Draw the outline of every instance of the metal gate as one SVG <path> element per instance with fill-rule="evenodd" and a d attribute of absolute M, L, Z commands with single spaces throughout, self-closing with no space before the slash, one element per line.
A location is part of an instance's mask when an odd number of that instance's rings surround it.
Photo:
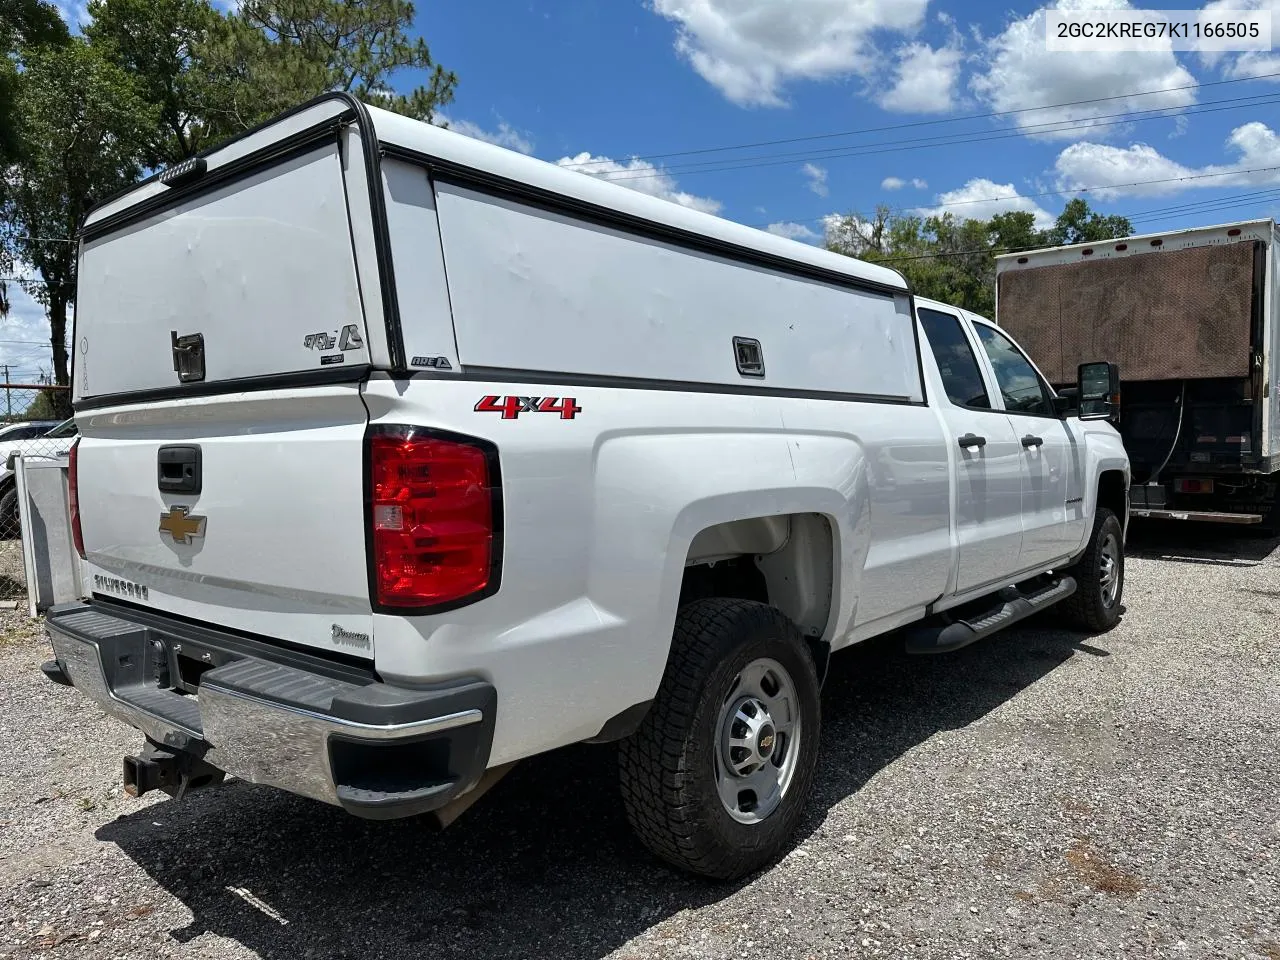
<path fill-rule="evenodd" d="M 0 382 L 0 602 L 19 601 L 24 606 L 28 595 L 26 570 L 23 558 L 19 494 L 15 469 L 16 458 L 21 455 L 29 462 L 65 457 L 76 435 L 74 422 L 70 421 L 69 390 L 65 387 L 37 384 L 17 384 Z"/>

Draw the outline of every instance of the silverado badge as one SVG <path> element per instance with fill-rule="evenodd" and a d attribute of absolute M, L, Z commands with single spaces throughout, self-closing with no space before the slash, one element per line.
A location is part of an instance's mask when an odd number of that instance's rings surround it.
<path fill-rule="evenodd" d="M 206 517 L 189 515 L 187 506 L 175 505 L 168 511 L 160 515 L 159 529 L 160 533 L 168 533 L 175 543 L 190 545 L 194 537 L 203 537 L 205 532 Z"/>

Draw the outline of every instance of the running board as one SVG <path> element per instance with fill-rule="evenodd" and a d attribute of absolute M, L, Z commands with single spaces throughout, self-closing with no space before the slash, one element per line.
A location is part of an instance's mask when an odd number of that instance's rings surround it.
<path fill-rule="evenodd" d="M 1262 523 L 1264 519 L 1262 514 L 1232 513 L 1217 511 L 1197 511 L 1162 509 L 1132 508 L 1131 517 L 1147 519 L 1156 519 L 1238 524 L 1245 525 Z"/>
<path fill-rule="evenodd" d="M 1064 575 L 1060 580 L 1032 593 L 1023 593 L 1013 586 L 998 593 L 1001 604 L 977 618 L 930 626 L 918 626 L 906 634 L 906 653 L 919 655 L 951 652 L 970 645 L 1073 595 L 1077 588 L 1076 579 Z"/>

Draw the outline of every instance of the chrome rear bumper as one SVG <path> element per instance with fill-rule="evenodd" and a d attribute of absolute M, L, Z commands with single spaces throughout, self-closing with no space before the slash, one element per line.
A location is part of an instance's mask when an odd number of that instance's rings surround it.
<path fill-rule="evenodd" d="M 188 625 L 91 602 L 51 609 L 46 623 L 58 666 L 70 683 L 112 716 L 142 731 L 153 743 L 188 754 L 234 776 L 340 806 L 357 815 L 379 819 L 412 815 L 435 809 L 473 788 L 485 771 L 493 735 L 496 695 L 493 686 L 470 677 L 418 691 L 392 686 L 298 655 L 283 663 L 247 654 L 242 641 L 200 628 L 196 637 Z M 194 692 L 186 692 L 181 656 L 219 664 L 200 673 Z"/>

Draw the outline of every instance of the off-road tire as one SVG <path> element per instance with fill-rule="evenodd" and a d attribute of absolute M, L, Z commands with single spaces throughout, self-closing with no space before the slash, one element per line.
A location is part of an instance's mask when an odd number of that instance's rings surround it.
<path fill-rule="evenodd" d="M 735 880 L 769 865 L 782 853 L 803 816 L 817 763 L 820 728 L 820 686 L 812 657 L 796 625 L 776 609 L 761 603 L 712 597 L 691 603 L 679 611 L 667 666 L 656 700 L 638 731 L 619 745 L 621 791 L 628 820 L 640 840 L 658 857 L 683 870 L 721 881 Z M 731 818 L 717 794 L 715 764 L 720 709 L 742 669 L 760 657 L 772 658 L 785 668 L 794 683 L 801 726 L 796 769 L 778 807 L 763 820 L 748 825 Z"/>
<path fill-rule="evenodd" d="M 1123 605 L 1124 571 L 1123 528 L 1117 516 L 1108 508 L 1098 507 L 1089 544 L 1083 556 L 1067 573 L 1076 579 L 1077 592 L 1062 603 L 1061 610 L 1072 626 L 1089 633 L 1102 633 L 1110 630 L 1119 622 Z M 1102 581 L 1102 548 L 1110 535 L 1118 545 L 1118 568 L 1119 584 L 1114 601 L 1107 604 Z"/>

